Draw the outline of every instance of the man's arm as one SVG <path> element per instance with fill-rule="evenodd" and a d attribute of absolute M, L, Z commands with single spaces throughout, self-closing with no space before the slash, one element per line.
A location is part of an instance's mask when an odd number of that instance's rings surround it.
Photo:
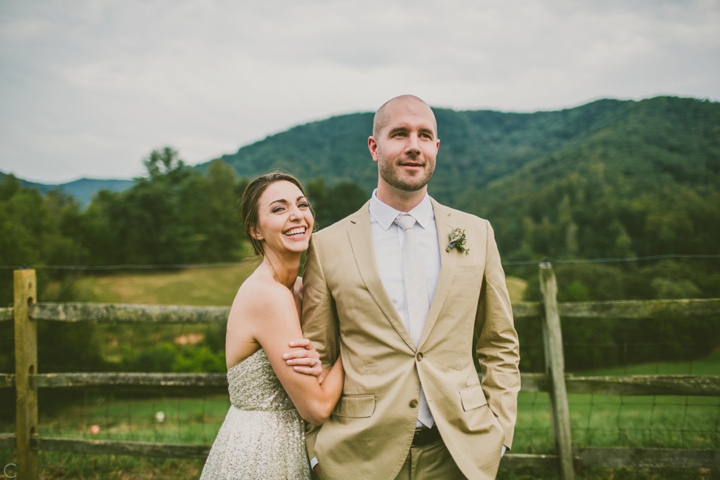
<path fill-rule="evenodd" d="M 491 411 L 495 414 L 505 433 L 504 446 L 511 449 L 517 413 L 517 395 L 520 388 L 519 359 L 519 346 L 517 333 L 514 327 L 512 309 L 498 250 L 491 225 L 486 220 L 487 230 L 487 244 L 485 269 L 482 289 L 475 324 L 478 334 L 477 352 L 483 375 L 482 384 Z"/>
<path fill-rule="evenodd" d="M 329 292 L 320 258 L 318 253 L 316 240 L 314 235 L 310 243 L 303 276 L 303 295 L 301 323 L 304 336 L 312 341 L 319 354 L 323 367 L 328 368 L 332 366 L 339 355 L 338 334 L 338 319 L 333 300 Z M 316 437 L 320 427 L 311 427 L 308 431 L 306 437 L 306 444 L 310 460 L 315 457 L 314 448 Z"/>

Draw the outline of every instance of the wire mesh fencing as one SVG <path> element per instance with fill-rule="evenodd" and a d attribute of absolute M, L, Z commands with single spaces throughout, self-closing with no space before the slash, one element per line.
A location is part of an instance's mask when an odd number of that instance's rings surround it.
<path fill-rule="evenodd" d="M 564 347 L 567 370 L 577 376 L 599 376 L 618 377 L 715 376 L 720 373 L 720 318 L 678 318 L 659 316 L 655 318 L 631 319 L 602 319 L 598 321 L 570 318 L 563 320 Z M 588 393 L 569 395 L 573 444 L 577 447 L 596 447 L 605 446 L 635 448 L 658 448 L 720 450 L 720 398 L 717 394 L 699 395 L 620 395 Z"/>
<path fill-rule="evenodd" d="M 67 389 L 40 390 L 40 428 L 44 435 L 54 437 L 201 445 L 211 444 L 229 407 L 228 395 L 217 388 L 215 393 L 200 389 L 145 389 L 104 386 L 81 390 Z M 69 365 L 53 364 L 43 368 L 43 363 L 39 362 L 40 372 L 78 372 L 91 373 L 114 372 L 154 373 L 223 373 L 225 369 L 224 352 L 217 348 L 217 338 L 222 336 L 224 345 L 224 329 L 220 325 L 116 324 L 61 324 L 67 338 L 79 340 L 86 360 Z M 75 349 L 72 356 L 77 360 L 79 352 Z M 68 330 L 77 330 L 70 335 Z"/>

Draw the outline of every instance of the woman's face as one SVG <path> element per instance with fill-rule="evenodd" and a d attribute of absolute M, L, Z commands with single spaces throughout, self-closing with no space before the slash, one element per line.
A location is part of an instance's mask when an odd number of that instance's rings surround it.
<path fill-rule="evenodd" d="M 258 200 L 258 224 L 255 230 L 255 237 L 264 242 L 263 247 L 267 255 L 268 249 L 278 253 L 289 252 L 302 253 L 308 249 L 310 237 L 313 229 L 314 221 L 307 199 L 298 187 L 289 181 L 277 181 L 267 187 Z"/>

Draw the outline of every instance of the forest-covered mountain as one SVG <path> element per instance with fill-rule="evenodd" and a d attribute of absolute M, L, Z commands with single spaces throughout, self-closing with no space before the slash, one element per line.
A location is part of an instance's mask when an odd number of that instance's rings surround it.
<path fill-rule="evenodd" d="M 571 257 L 580 254 L 591 257 L 610 256 L 620 257 L 680 253 L 720 253 L 720 104 L 687 99 L 665 97 L 638 102 L 626 102 L 614 114 L 597 116 L 580 135 L 486 186 L 466 188 L 457 201 L 458 206 L 492 219 L 500 231 L 506 250 L 520 252 L 544 252 L 549 255 Z"/>
<path fill-rule="evenodd" d="M 720 253 L 720 104 L 691 98 L 661 97 L 639 101 L 601 100 L 572 109 L 529 114 L 435 109 L 441 142 L 436 172 L 430 187 L 431 194 L 440 201 L 491 219 L 508 258 L 528 259 L 538 255 L 600 257 L 646 255 L 673 253 Z M 307 181 L 323 176 L 327 184 L 353 180 L 368 192 L 376 185 L 376 168 L 367 151 L 366 142 L 372 123 L 372 113 L 357 113 L 302 125 L 240 149 L 237 153 L 221 157 L 241 176 L 251 177 L 274 168 L 286 170 Z"/>
<path fill-rule="evenodd" d="M 694 122 L 693 110 L 704 104 L 704 110 L 719 112 L 718 104 L 689 99 L 661 97 L 640 102 L 601 100 L 575 108 L 552 112 L 522 113 L 505 113 L 493 111 L 459 111 L 435 109 L 441 142 L 438 165 L 431 187 L 433 196 L 452 205 L 467 188 L 480 189 L 492 182 L 513 173 L 528 164 L 558 152 L 571 145 L 581 145 L 601 133 L 612 137 L 628 118 L 649 117 L 644 125 L 643 139 L 652 144 L 653 139 L 644 134 L 651 131 L 655 122 L 674 124 L 678 122 L 688 128 L 687 121 Z M 366 146 L 372 123 L 372 113 L 358 113 L 331 118 L 299 126 L 239 149 L 237 153 L 220 157 L 241 176 L 252 177 L 274 168 L 290 171 L 305 181 L 321 177 L 331 184 L 345 180 L 356 182 L 367 191 L 376 185 L 376 168 L 371 160 Z M 684 115 L 666 117 L 669 112 L 661 111 L 671 105 L 671 110 L 684 112 Z"/>

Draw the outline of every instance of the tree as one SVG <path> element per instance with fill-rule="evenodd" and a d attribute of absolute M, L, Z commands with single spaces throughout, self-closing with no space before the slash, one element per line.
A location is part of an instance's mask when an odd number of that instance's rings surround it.
<path fill-rule="evenodd" d="M 236 176 L 231 169 L 219 161 L 210 166 L 206 175 L 185 165 L 174 149 L 166 147 L 152 152 L 143 162 L 147 170 L 147 176 L 136 179 L 134 186 L 120 193 L 100 192 L 89 206 L 84 216 L 84 227 L 80 228 L 86 246 L 98 264 L 179 264 L 237 260 L 241 254 L 242 231 L 235 211 L 236 199 L 235 194 L 238 183 Z"/>
<path fill-rule="evenodd" d="M 307 182 L 307 186 L 306 190 L 315 214 L 316 228 L 319 229 L 330 225 L 358 210 L 367 200 L 369 195 L 364 192 L 356 183 L 347 181 L 341 182 L 331 187 L 327 187 L 323 178 L 319 178 L 315 180 Z"/>

